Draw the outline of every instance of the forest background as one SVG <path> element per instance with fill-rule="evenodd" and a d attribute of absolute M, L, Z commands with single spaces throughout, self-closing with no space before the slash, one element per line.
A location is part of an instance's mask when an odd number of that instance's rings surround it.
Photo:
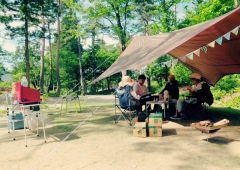
<path fill-rule="evenodd" d="M 44 97 L 53 96 L 58 96 L 75 93 L 84 95 L 89 94 L 111 94 L 115 86 L 121 81 L 122 73 L 118 73 L 100 81 L 92 85 L 88 85 L 109 67 L 127 47 L 132 37 L 137 34 L 149 36 L 172 31 L 197 24 L 206 21 L 224 14 L 239 6 L 239 0 L 0 0 L 0 22 L 5 25 L 4 30 L 4 35 L 0 38 L 9 39 L 14 39 L 18 42 L 18 46 L 15 52 L 11 53 L 6 51 L 0 45 L 0 76 L 7 73 L 11 74 L 14 82 L 20 81 L 22 76 L 26 76 L 31 87 L 40 90 Z M 166 83 L 169 73 L 174 74 L 179 82 L 180 87 L 191 84 L 189 76 L 192 72 L 179 62 L 173 67 L 167 67 L 164 63 L 173 59 L 171 56 L 167 55 L 162 57 L 145 67 L 139 70 L 128 70 L 126 73 L 136 81 L 139 74 L 144 74 L 148 76 L 149 90 L 152 94 L 160 91 Z M 211 88 L 215 99 L 221 106 L 240 107 L 240 96 L 234 94 L 239 94 L 240 90 L 240 74 L 234 74 L 225 76 L 219 80 L 215 86 Z M 0 92 L 11 88 L 11 82 L 4 82 L 0 80 Z M 104 40 L 104 34 L 119 42 L 115 45 L 108 45 Z M 184 5 L 185 16 L 178 18 L 177 5 Z M 224 96 L 230 96 L 231 100 L 225 103 Z M 84 47 L 85 41 L 91 39 L 90 45 Z M 11 70 L 4 64 L 7 63 L 11 65 Z M 181 91 L 181 95 L 185 95 L 185 91 Z M 20 24 L 15 25 L 16 21 Z"/>

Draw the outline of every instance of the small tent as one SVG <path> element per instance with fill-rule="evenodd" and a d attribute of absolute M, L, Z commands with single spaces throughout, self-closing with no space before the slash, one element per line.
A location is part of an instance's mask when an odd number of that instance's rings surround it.
<path fill-rule="evenodd" d="M 240 33 L 238 33 L 240 26 L 240 8 L 238 8 L 226 14 L 216 18 L 190 27 L 167 33 L 150 36 L 134 36 L 129 45 L 126 49 L 112 65 L 96 79 L 91 83 L 94 83 L 104 78 L 125 70 L 138 69 L 149 64 L 164 55 L 169 54 L 181 62 L 192 71 L 201 74 L 204 80 L 214 86 L 220 78 L 227 74 L 240 73 Z"/>

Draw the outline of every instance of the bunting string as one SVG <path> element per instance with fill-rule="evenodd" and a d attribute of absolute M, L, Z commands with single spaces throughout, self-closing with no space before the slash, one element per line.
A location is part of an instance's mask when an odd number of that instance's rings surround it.
<path fill-rule="evenodd" d="M 196 56 L 200 57 L 200 51 L 204 51 L 202 52 L 207 53 L 208 51 L 208 47 L 215 48 L 215 44 L 217 43 L 218 45 L 222 45 L 223 41 L 223 38 L 227 39 L 225 40 L 230 40 L 231 36 L 231 33 L 237 36 L 240 28 L 240 25 L 238 26 L 225 34 L 219 37 L 215 40 L 206 45 L 205 45 L 194 51 L 183 56 L 179 57 L 179 58 L 182 62 L 186 62 L 186 58 L 189 58 L 190 60 L 194 60 L 194 56 L 196 55 Z M 166 63 L 168 63 L 164 65 L 166 65 L 169 63 L 165 62 Z"/>

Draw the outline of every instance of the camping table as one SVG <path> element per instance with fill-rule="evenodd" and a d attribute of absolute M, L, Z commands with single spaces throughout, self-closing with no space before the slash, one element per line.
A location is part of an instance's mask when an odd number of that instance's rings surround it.
<path fill-rule="evenodd" d="M 35 115 L 39 118 L 40 113 L 41 114 L 43 114 L 43 112 L 39 110 L 40 111 L 34 111 L 30 112 L 26 110 L 29 110 L 29 106 L 30 107 L 40 106 L 39 107 L 43 104 L 39 103 L 38 104 L 34 104 L 20 105 L 22 111 L 24 124 L 25 137 L 25 141 L 26 145 L 25 145 L 27 148 L 27 142 L 26 127 L 26 116 L 28 116 L 30 114 L 37 114 Z M 44 120 L 42 115 L 41 116 L 42 120 L 42 123 L 44 138 L 46 144 L 45 126 Z M 37 126 L 37 136 L 39 136 L 38 131 L 38 123 Z"/>
<path fill-rule="evenodd" d="M 166 118 L 166 106 L 168 105 L 169 107 L 169 104 L 173 104 L 177 102 L 176 100 L 172 100 L 168 101 L 161 100 L 159 101 L 147 101 L 146 104 L 146 108 L 150 107 L 148 106 L 152 104 L 163 105 L 164 107 L 164 111 L 163 118 Z M 148 109 L 146 109 L 146 115 L 148 118 Z"/>

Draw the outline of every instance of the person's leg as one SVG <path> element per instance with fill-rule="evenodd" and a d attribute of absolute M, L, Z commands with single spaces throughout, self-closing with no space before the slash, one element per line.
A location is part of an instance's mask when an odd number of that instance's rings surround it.
<path fill-rule="evenodd" d="M 145 105 L 147 101 L 153 101 L 154 99 L 155 98 L 151 96 L 148 98 L 146 98 L 145 103 Z M 151 105 L 149 105 L 148 110 L 148 112 L 152 112 Z"/>
<path fill-rule="evenodd" d="M 142 112 L 142 107 L 144 104 L 144 107 L 146 102 L 142 99 L 139 100 L 140 104 L 140 108 Z"/>
<path fill-rule="evenodd" d="M 183 99 L 179 99 L 178 101 L 177 99 L 176 110 L 176 114 L 173 116 L 169 118 L 173 119 L 181 119 L 181 112 L 183 107 L 184 101 Z"/>
<path fill-rule="evenodd" d="M 153 111 L 154 112 L 162 112 L 162 108 L 160 104 L 154 104 Z"/>
<path fill-rule="evenodd" d="M 145 108 L 144 110 L 146 111 L 146 102 L 149 101 L 153 101 L 149 98 L 147 99 L 140 99 L 141 106 L 144 106 Z M 150 113 L 151 110 L 152 112 L 151 107 L 151 105 L 149 105 L 147 109 L 148 109 L 148 113 Z"/>

